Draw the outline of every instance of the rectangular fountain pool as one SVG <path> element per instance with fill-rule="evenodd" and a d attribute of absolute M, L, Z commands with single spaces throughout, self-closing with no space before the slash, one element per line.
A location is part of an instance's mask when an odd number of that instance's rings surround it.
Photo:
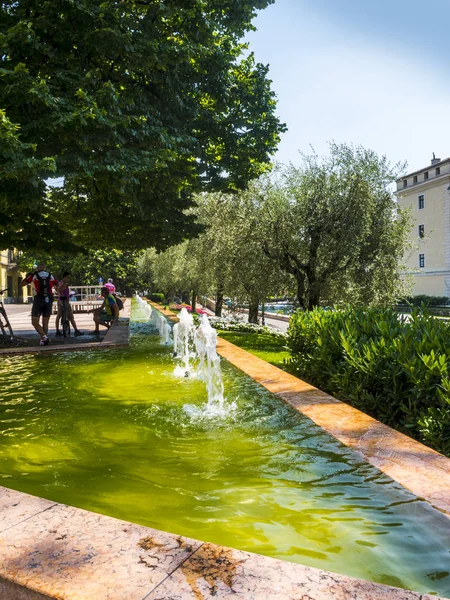
<path fill-rule="evenodd" d="M 136 314 L 131 347 L 125 350 L 6 358 L 0 366 L 0 479 L 5 486 L 67 504 L 190 537 L 422 592 L 450 596 L 450 520 L 366 463 L 347 448 L 231 366 L 222 360 L 227 414 L 214 418 L 201 414 L 206 402 L 205 384 L 193 378 L 175 378 L 171 352 Z"/>

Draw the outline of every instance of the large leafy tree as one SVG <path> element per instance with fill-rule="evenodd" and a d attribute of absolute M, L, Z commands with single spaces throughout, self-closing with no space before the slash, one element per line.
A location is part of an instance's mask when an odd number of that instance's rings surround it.
<path fill-rule="evenodd" d="M 280 269 L 293 276 L 296 282 L 298 303 L 305 309 L 310 309 L 324 301 L 328 303 L 343 301 L 368 305 L 389 302 L 403 293 L 402 261 L 408 248 L 408 237 L 410 228 L 409 215 L 399 208 L 392 191 L 392 186 L 404 165 L 391 165 L 385 157 L 364 148 L 332 143 L 328 157 L 322 159 L 315 154 L 305 156 L 302 167 L 290 165 L 275 178 L 266 178 L 255 198 L 258 202 L 265 233 L 262 245 L 267 256 L 277 262 Z"/>
<path fill-rule="evenodd" d="M 112 278 L 116 286 L 117 291 L 129 296 L 141 287 L 141 280 L 138 273 L 138 252 L 109 249 L 107 250 L 92 250 L 82 253 L 75 253 L 53 252 L 49 254 L 42 252 L 38 254 L 31 252 L 24 252 L 20 258 L 20 268 L 24 271 L 33 271 L 37 262 L 44 262 L 57 279 L 61 278 L 64 271 L 69 271 L 71 275 L 71 284 L 76 285 L 97 285 L 100 275 L 105 282 L 108 278 Z"/>
<path fill-rule="evenodd" d="M 0 218 L 0 246 L 36 247 L 44 235 L 48 246 L 55 237 L 68 248 L 71 243 L 91 247 L 165 247 L 199 230 L 185 210 L 191 205 L 193 193 L 200 190 L 239 190 L 268 167 L 270 156 L 274 151 L 283 127 L 275 116 L 275 100 L 265 66 L 256 63 L 253 55 L 244 56 L 240 38 L 250 29 L 255 10 L 264 8 L 274 0 L 122 0 L 103 2 L 96 0 L 13 0 L 0 2 L 0 107 L 4 120 L 0 132 L 1 163 Z M 63 177 L 63 183 L 49 194 L 44 181 L 50 176 Z M 58 235 L 62 229 L 71 235 Z"/>

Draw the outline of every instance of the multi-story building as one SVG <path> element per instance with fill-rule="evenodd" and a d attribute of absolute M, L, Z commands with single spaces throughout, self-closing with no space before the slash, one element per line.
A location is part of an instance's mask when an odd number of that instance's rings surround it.
<path fill-rule="evenodd" d="M 401 206 L 410 208 L 413 220 L 413 226 L 411 230 L 411 239 L 413 250 L 406 262 L 408 270 L 413 276 L 414 284 L 412 295 L 426 294 L 426 295 L 450 297 L 450 157 L 442 160 L 434 156 L 430 165 L 404 176 L 397 180 L 397 195 L 398 201 Z"/>
<path fill-rule="evenodd" d="M 7 290 L 3 297 L 5 303 L 12 302 L 27 302 L 29 293 L 28 285 L 22 288 L 20 283 L 24 276 L 24 274 L 19 271 L 17 263 L 18 255 L 17 251 L 10 249 L 0 251 L 0 290 Z"/>

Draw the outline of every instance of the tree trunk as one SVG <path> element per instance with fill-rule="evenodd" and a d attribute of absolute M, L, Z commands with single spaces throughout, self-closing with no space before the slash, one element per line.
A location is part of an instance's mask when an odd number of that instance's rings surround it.
<path fill-rule="evenodd" d="M 223 301 L 224 297 L 223 290 L 220 288 L 218 288 L 216 296 L 215 309 L 215 316 L 220 317 L 222 316 Z"/>
<path fill-rule="evenodd" d="M 297 299 L 301 308 L 306 311 L 305 287 L 305 275 L 301 271 L 297 271 L 296 275 L 297 285 Z"/>
<path fill-rule="evenodd" d="M 252 299 L 249 304 L 248 322 L 258 324 L 258 315 L 259 299 Z"/>
<path fill-rule="evenodd" d="M 316 274 L 312 270 L 312 272 L 308 274 L 309 291 L 308 296 L 308 310 L 311 310 L 318 306 L 320 301 L 320 281 L 316 278 Z"/>
<path fill-rule="evenodd" d="M 191 305 L 192 309 L 192 313 L 193 315 L 196 311 L 197 296 L 197 292 L 198 291 L 194 290 L 192 292 L 192 300 Z"/>
<path fill-rule="evenodd" d="M 320 301 L 320 291 L 319 286 L 315 285 L 314 285 L 309 294 L 308 303 L 308 310 L 311 310 L 318 306 Z"/>

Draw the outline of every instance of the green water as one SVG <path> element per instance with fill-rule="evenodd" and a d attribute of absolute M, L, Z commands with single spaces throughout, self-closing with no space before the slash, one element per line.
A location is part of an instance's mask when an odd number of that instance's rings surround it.
<path fill-rule="evenodd" d="M 57 501 L 183 535 L 422 592 L 450 596 L 450 528 L 447 519 L 364 462 L 359 457 L 222 360 L 227 401 L 236 401 L 237 409 L 224 419 L 192 421 L 182 406 L 186 404 L 205 405 L 205 384 L 194 380 L 176 379 L 173 375 L 174 364 L 169 352 L 144 323 L 134 322 L 131 348 L 124 350 L 2 358 L 0 369 L 0 484 Z"/>

